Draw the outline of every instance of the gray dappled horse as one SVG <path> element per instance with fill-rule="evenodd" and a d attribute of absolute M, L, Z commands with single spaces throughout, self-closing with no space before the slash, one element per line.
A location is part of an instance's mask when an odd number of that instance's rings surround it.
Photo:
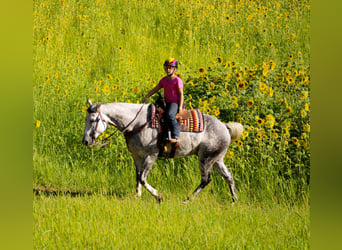
<path fill-rule="evenodd" d="M 146 181 L 148 175 L 159 153 L 159 149 L 157 145 L 158 129 L 147 126 L 141 131 L 134 133 L 128 133 L 150 121 L 151 113 L 150 104 L 145 105 L 143 104 L 119 103 L 93 104 L 88 100 L 89 105 L 85 128 L 82 143 L 87 146 L 94 145 L 97 137 L 106 130 L 108 124 L 112 125 L 125 134 L 127 146 L 133 157 L 136 169 L 136 178 L 137 182 L 136 193 L 139 198 L 142 193 L 142 185 L 160 202 L 164 197 Z M 201 175 L 201 183 L 193 193 L 192 198 L 196 197 L 210 181 L 210 172 L 212 166 L 222 175 L 229 185 L 231 193 L 233 197 L 233 201 L 237 200 L 236 192 L 233 177 L 231 173 L 224 164 L 224 157 L 230 144 L 238 139 L 243 131 L 243 126 L 239 123 L 232 123 L 224 124 L 214 117 L 204 114 L 204 131 L 199 133 L 181 132 L 181 138 L 175 156 L 177 158 L 195 154 L 198 155 Z M 168 150 L 170 150 L 170 143 Z"/>

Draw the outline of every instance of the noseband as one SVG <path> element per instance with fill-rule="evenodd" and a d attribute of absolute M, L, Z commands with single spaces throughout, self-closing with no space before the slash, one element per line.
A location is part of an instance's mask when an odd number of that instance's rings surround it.
<path fill-rule="evenodd" d="M 103 125 L 107 125 L 108 123 L 108 121 L 105 121 L 100 111 L 99 110 L 97 111 L 98 115 L 96 119 L 96 123 L 94 131 L 92 138 L 93 139 L 95 140 L 95 133 L 97 130 L 99 122 L 101 121 L 105 124 Z"/>

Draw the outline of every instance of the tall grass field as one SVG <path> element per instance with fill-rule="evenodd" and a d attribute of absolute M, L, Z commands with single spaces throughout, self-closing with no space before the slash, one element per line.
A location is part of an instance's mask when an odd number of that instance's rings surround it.
<path fill-rule="evenodd" d="M 185 1 L 127 0 L 35 0 L 33 7 L 33 99 L 33 188 L 35 193 L 33 203 L 33 248 L 38 249 L 112 249 L 194 249 L 283 249 L 310 249 L 310 68 L 310 1 L 278 0 L 228 0 L 224 1 L 194 0 Z M 141 199 L 135 199 L 135 166 L 126 146 L 124 137 L 120 136 L 104 148 L 88 148 L 81 144 L 83 134 L 88 98 L 94 103 L 121 102 L 139 103 L 164 75 L 162 64 L 168 56 L 179 60 L 178 74 L 183 80 L 186 109 L 198 109 L 225 122 L 241 122 L 245 129 L 240 139 L 229 147 L 224 161 L 234 176 L 239 201 L 232 207 L 228 184 L 213 170 L 212 181 L 195 200 L 185 205 L 181 203 L 200 183 L 198 160 L 195 156 L 179 159 L 157 159 L 148 178 L 149 183 L 164 195 L 165 201 L 159 205 L 145 189 Z M 99 139 L 116 131 L 110 127 Z"/>

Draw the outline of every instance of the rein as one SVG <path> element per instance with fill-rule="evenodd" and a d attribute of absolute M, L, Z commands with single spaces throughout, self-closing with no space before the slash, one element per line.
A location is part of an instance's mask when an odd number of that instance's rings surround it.
<path fill-rule="evenodd" d="M 145 101 L 138 111 L 135 116 L 124 128 L 113 140 L 117 139 L 122 133 L 125 136 L 132 134 L 132 132 L 128 132 L 126 135 L 125 133 L 128 128 L 137 118 L 145 104 Z M 114 132 L 104 139 L 92 145 L 98 147 L 103 147 L 109 144 L 111 142 L 104 143 L 102 142 L 106 142 L 109 138 L 113 136 L 116 131 L 114 131 Z M 108 124 L 108 121 L 105 121 L 102 116 L 100 110 L 98 110 L 99 116 L 101 120 L 102 121 Z M 114 123 L 110 122 L 109 123 L 109 124 L 115 127 L 116 127 Z M 95 131 L 96 131 L 98 124 L 97 122 L 95 129 Z M 145 124 L 142 126 L 144 127 L 147 125 Z M 101 143 L 103 144 L 100 144 Z"/>

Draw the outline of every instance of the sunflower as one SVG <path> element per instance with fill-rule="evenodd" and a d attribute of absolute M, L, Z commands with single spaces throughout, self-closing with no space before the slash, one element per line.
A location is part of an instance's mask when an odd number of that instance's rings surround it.
<path fill-rule="evenodd" d="M 263 84 L 260 84 L 259 88 L 262 92 L 263 91 L 267 90 L 267 85 L 265 83 L 261 83 Z"/>
<path fill-rule="evenodd" d="M 305 111 L 309 111 L 309 103 L 306 103 L 304 107 Z"/>
<path fill-rule="evenodd" d="M 260 140 L 262 140 L 263 136 L 262 134 L 258 133 L 257 135 L 257 139 Z"/>
<path fill-rule="evenodd" d="M 109 92 L 110 88 L 109 90 L 109 85 L 108 87 L 107 85 L 103 87 L 102 90 L 103 93 Z"/>
<path fill-rule="evenodd" d="M 234 152 L 230 151 L 228 151 L 226 155 L 227 158 L 232 158 L 234 156 Z"/>
<path fill-rule="evenodd" d="M 205 69 L 206 68 L 200 67 L 199 70 L 198 70 L 200 74 L 204 74 L 206 72 Z"/>
<path fill-rule="evenodd" d="M 209 85 L 209 89 L 212 90 L 215 88 L 215 84 L 214 83 L 210 83 Z"/>
<path fill-rule="evenodd" d="M 258 125 L 259 126 L 263 125 L 265 121 L 264 119 L 258 118 L 256 121 L 256 122 Z"/>
<path fill-rule="evenodd" d="M 223 58 L 221 57 L 217 57 L 217 63 L 222 64 L 223 60 Z"/>
<path fill-rule="evenodd" d="M 271 47 L 273 47 L 273 43 L 271 42 L 270 42 L 267 44 Z"/>
<path fill-rule="evenodd" d="M 287 107 L 286 112 L 286 113 L 291 114 L 293 113 L 293 109 L 291 107 Z"/>
<path fill-rule="evenodd" d="M 272 136 L 276 139 L 280 138 L 279 137 L 278 133 L 273 133 Z"/>
<path fill-rule="evenodd" d="M 245 86 L 244 82 L 240 82 L 237 84 L 237 88 L 240 90 L 242 90 L 246 87 Z"/>
<path fill-rule="evenodd" d="M 182 74 L 179 72 L 177 72 L 174 74 L 180 78 L 182 78 Z"/>
<path fill-rule="evenodd" d="M 309 132 L 310 132 L 310 125 L 308 124 L 303 124 L 303 127 L 304 131 Z"/>
<path fill-rule="evenodd" d="M 307 112 L 305 110 L 301 110 L 301 117 L 304 118 L 307 116 Z"/>
<path fill-rule="evenodd" d="M 275 117 L 272 115 L 270 114 L 266 116 L 266 123 L 267 127 L 272 128 L 273 128 L 273 127 L 275 124 Z"/>
<path fill-rule="evenodd" d="M 288 83 L 292 84 L 293 82 L 294 84 L 295 79 L 292 77 L 288 77 L 287 79 Z"/>
<path fill-rule="evenodd" d="M 244 141 L 247 136 L 248 138 L 249 132 L 245 130 L 241 135 L 243 139 Z"/>
<path fill-rule="evenodd" d="M 239 140 L 238 143 L 238 147 L 242 147 L 243 146 L 243 142 Z"/>
<path fill-rule="evenodd" d="M 294 144 L 298 146 L 299 144 L 299 142 L 297 138 L 296 137 L 292 137 L 291 139 Z"/>
<path fill-rule="evenodd" d="M 290 61 L 291 60 L 293 59 L 293 55 L 291 53 L 289 56 Z"/>
<path fill-rule="evenodd" d="M 41 124 L 41 122 L 42 121 L 38 120 L 36 122 L 36 128 L 39 128 Z"/>
<path fill-rule="evenodd" d="M 238 72 L 236 73 L 235 74 L 236 79 L 241 79 L 241 74 Z"/>
<path fill-rule="evenodd" d="M 248 108 L 252 107 L 254 105 L 254 101 L 255 100 L 251 99 L 247 101 L 247 104 Z"/>
<path fill-rule="evenodd" d="M 269 61 L 270 70 L 274 70 L 274 69 L 276 66 L 275 62 L 272 60 Z"/>
<path fill-rule="evenodd" d="M 269 93 L 270 97 L 273 97 L 274 91 L 272 87 L 269 88 Z"/>

